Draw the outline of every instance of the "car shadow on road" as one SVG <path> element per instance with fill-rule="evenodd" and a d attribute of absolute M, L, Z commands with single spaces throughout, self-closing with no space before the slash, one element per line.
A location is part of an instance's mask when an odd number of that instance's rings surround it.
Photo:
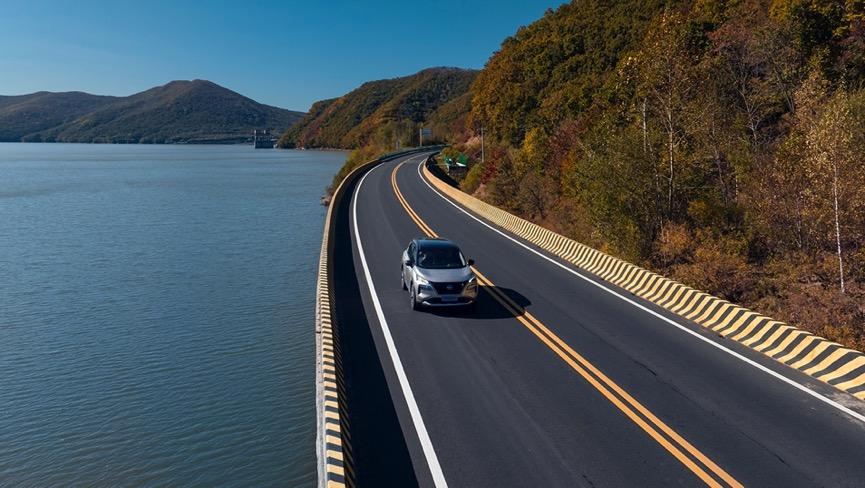
<path fill-rule="evenodd" d="M 523 309 L 531 305 L 531 301 L 515 290 L 508 288 L 493 286 L 480 286 L 477 301 L 474 308 L 461 307 L 445 308 L 427 308 L 423 310 L 436 316 L 449 317 L 458 317 L 470 319 L 484 320 L 493 319 L 513 318 L 515 316 L 497 300 L 493 295 L 494 291 L 505 295 L 513 302 Z"/>

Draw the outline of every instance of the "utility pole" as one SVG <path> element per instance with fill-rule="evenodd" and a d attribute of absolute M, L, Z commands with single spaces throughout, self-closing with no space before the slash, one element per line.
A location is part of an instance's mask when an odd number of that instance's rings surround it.
<path fill-rule="evenodd" d="M 423 147 L 423 138 L 424 134 L 428 134 L 428 138 L 432 137 L 432 132 L 431 128 L 427 127 L 421 127 L 419 130 L 419 146 Z"/>

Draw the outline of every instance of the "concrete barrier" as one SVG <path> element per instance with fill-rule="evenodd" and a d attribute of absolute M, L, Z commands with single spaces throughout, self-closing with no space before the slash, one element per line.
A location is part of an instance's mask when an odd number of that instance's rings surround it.
<path fill-rule="evenodd" d="M 425 164 L 423 174 L 440 192 L 488 222 L 583 270 L 677 315 L 762 353 L 782 363 L 850 394 L 861 400 L 865 400 L 865 354 L 711 295 L 594 249 L 509 213 L 463 192 L 442 180 Z"/>
<path fill-rule="evenodd" d="M 318 477 L 318 486 L 322 488 L 334 488 L 355 485 L 355 477 L 351 438 L 347 410 L 345 377 L 342 367 L 342 354 L 338 330 L 337 309 L 340 305 L 335 301 L 333 260 L 337 244 L 337 227 L 347 216 L 338 214 L 345 211 L 353 189 L 361 176 L 380 163 L 411 154 L 437 149 L 440 146 L 429 146 L 390 153 L 379 158 L 362 164 L 350 172 L 337 187 L 329 204 L 325 219 L 319 262 L 316 290 L 315 312 L 316 352 L 316 396 L 317 430 L 316 449 Z M 340 244 L 351 246 L 347 241 Z"/>

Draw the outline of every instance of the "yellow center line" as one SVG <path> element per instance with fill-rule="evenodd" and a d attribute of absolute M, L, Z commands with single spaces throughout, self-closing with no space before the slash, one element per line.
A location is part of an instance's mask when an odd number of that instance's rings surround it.
<path fill-rule="evenodd" d="M 709 486 L 716 487 L 724 486 L 703 469 L 705 467 L 733 488 L 744 486 L 696 448 L 613 381 L 556 335 L 539 320 L 495 287 L 493 283 L 476 268 L 472 267 L 479 281 L 496 301 L 500 304 L 550 349 L 638 426 Z M 391 173 L 391 182 L 395 195 L 409 216 L 423 232 L 432 237 L 439 237 L 415 212 L 402 194 L 396 182 L 397 171 L 405 163 L 399 163 Z M 684 451 L 691 454 L 691 459 Z M 701 462 L 701 466 L 695 460 Z"/>
<path fill-rule="evenodd" d="M 422 231 L 431 237 L 439 237 L 414 211 L 407 202 L 398 187 L 396 180 L 396 175 L 399 168 L 406 163 L 402 162 L 395 167 L 391 174 L 391 184 L 397 198 L 400 202 L 411 218 Z"/>

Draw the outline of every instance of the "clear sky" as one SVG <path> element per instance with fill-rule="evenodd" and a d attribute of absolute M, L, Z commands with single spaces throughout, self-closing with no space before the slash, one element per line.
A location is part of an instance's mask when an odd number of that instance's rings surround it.
<path fill-rule="evenodd" d="M 62 91 L 79 90 L 97 94 L 128 95 L 176 79 L 208 79 L 264 103 L 304 111 L 316 100 L 342 95 L 365 81 L 406 75 L 431 66 L 481 67 L 505 38 L 559 4 L 560 0 L 442 1 L 321 2 L 317 1 L 187 1 L 0 0 L 0 95 L 14 95 L 43 90 Z"/>

